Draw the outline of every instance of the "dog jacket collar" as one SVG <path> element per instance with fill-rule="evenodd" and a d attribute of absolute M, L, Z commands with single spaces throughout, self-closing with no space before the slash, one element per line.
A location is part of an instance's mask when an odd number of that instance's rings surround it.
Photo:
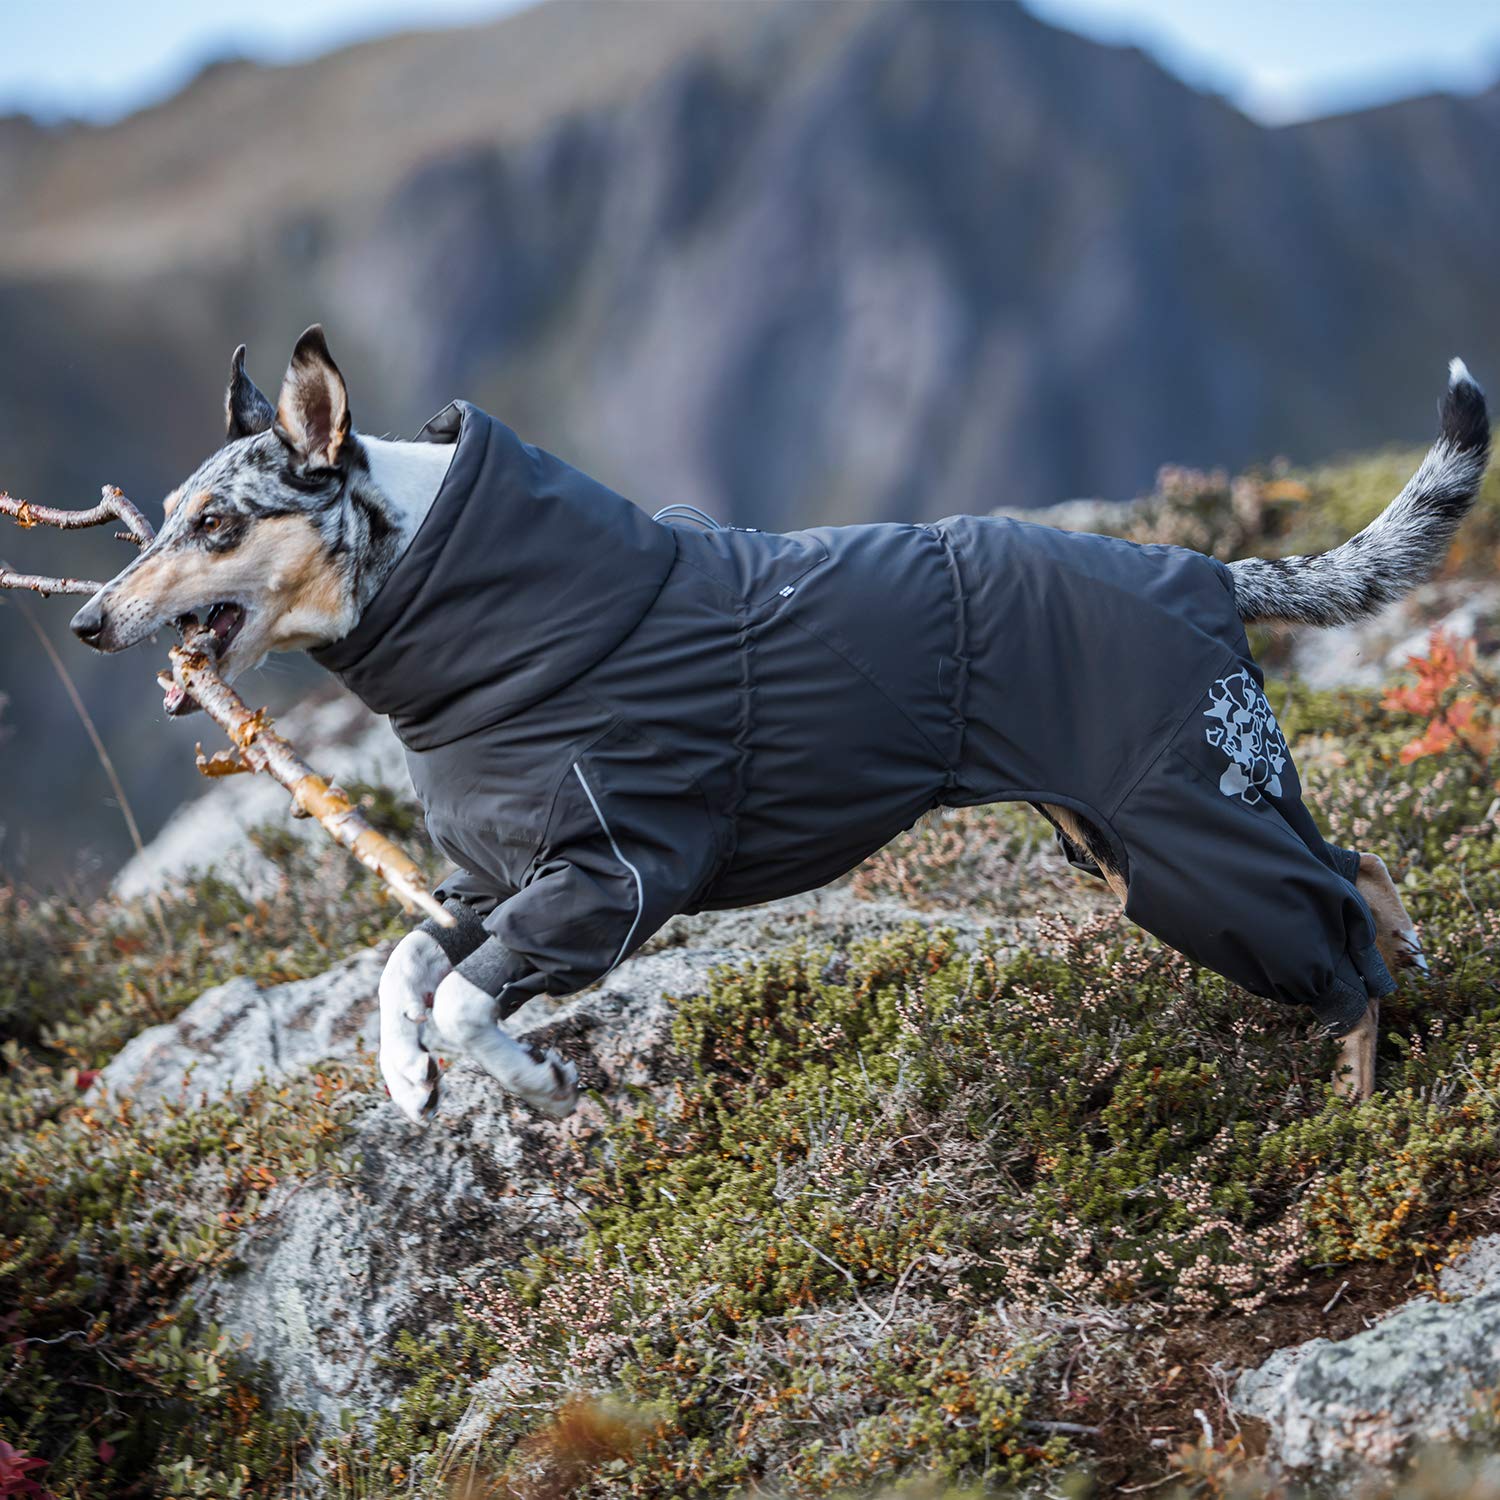
<path fill-rule="evenodd" d="M 452 464 L 423 524 L 349 636 L 310 653 L 378 713 L 386 714 L 407 747 L 423 750 L 460 738 L 546 698 L 606 655 L 635 628 L 653 602 L 676 557 L 674 534 L 603 485 L 518 438 L 508 427 L 461 400 L 431 419 L 418 440 L 457 445 Z"/>

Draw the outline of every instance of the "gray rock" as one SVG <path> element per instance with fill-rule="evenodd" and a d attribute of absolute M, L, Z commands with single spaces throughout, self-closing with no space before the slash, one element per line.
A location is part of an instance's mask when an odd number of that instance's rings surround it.
<path fill-rule="evenodd" d="M 89 1095 L 128 1096 L 139 1106 L 242 1091 L 262 1077 L 281 1077 L 322 1061 L 353 1056 L 363 1046 L 374 1046 L 378 1035 L 376 990 L 388 947 L 365 950 L 313 978 L 263 989 L 247 978 L 237 978 L 204 993 L 175 1020 L 151 1028 L 132 1039 L 101 1072 Z"/>
<path fill-rule="evenodd" d="M 1439 1286 L 1444 1295 L 1456 1297 L 1469 1297 L 1493 1287 L 1500 1287 L 1500 1234 L 1492 1234 L 1479 1239 L 1439 1274 Z"/>
<path fill-rule="evenodd" d="M 1500 1385 L 1500 1236 L 1490 1236 L 1446 1272 L 1440 1282 L 1445 1295 L 1463 1295 L 1461 1300 L 1439 1302 L 1423 1297 L 1402 1306 L 1371 1327 L 1339 1342 L 1321 1338 L 1275 1352 L 1259 1368 L 1240 1374 L 1231 1401 L 1238 1415 L 1259 1418 L 1269 1426 L 1268 1457 L 1283 1470 L 1327 1482 L 1358 1483 L 1394 1466 L 1422 1444 L 1464 1437 L 1475 1414 L 1474 1393 Z"/>
<path fill-rule="evenodd" d="M 330 1420 L 346 1409 L 367 1417 L 394 1399 L 398 1385 L 379 1364 L 403 1329 L 422 1337 L 452 1326 L 462 1289 L 487 1272 L 513 1264 L 532 1246 L 571 1240 L 580 1232 L 576 1209 L 557 1189 L 557 1171 L 569 1158 L 569 1141 L 627 1104 L 627 1088 L 664 1084 L 661 1054 L 670 1030 L 671 996 L 693 992 L 722 955 L 719 951 L 675 950 L 633 959 L 596 990 L 546 1011 L 534 1004 L 512 1018 L 512 1028 L 560 1049 L 578 1063 L 587 1095 L 569 1121 L 549 1121 L 508 1097 L 472 1063 L 459 1059 L 447 1070 L 441 1112 L 425 1129 L 408 1124 L 376 1090 L 354 1121 L 350 1171 L 328 1180 L 279 1188 L 241 1249 L 241 1270 L 208 1283 L 196 1295 L 197 1308 L 263 1363 L 279 1401 Z"/>
<path fill-rule="evenodd" d="M 1366 620 L 1328 630 L 1304 630 L 1297 633 L 1291 652 L 1290 668 L 1310 687 L 1321 690 L 1345 686 L 1379 687 L 1404 668 L 1409 657 L 1426 657 L 1431 630 L 1439 626 L 1462 638 L 1476 637 L 1481 657 L 1491 657 L 1500 643 L 1500 585 L 1463 580 L 1447 580 L 1426 585 Z"/>

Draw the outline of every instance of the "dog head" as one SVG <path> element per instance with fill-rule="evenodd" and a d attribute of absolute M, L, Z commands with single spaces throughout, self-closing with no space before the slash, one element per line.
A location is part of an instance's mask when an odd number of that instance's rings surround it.
<path fill-rule="evenodd" d="M 360 574 L 391 541 L 389 519 L 370 489 L 367 461 L 351 425 L 346 386 L 317 324 L 297 341 L 274 408 L 245 373 L 243 345 L 233 355 L 226 399 L 227 442 L 165 499 L 165 520 L 155 540 L 77 612 L 71 627 L 86 644 L 105 652 L 121 651 L 188 614 L 205 621 L 220 641 L 219 669 L 228 679 L 261 662 L 270 651 L 304 649 L 339 639 L 358 618 Z"/>

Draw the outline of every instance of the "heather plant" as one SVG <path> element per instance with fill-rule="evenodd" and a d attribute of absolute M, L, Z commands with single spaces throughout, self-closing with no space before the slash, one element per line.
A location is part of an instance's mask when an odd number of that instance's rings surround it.
<path fill-rule="evenodd" d="M 894 897 L 918 910 L 936 905 L 972 904 L 981 909 L 985 903 L 1003 899 L 1013 907 L 1034 872 L 1028 868 L 1032 854 L 1052 841 L 1051 827 L 1039 821 L 1025 805 L 1012 803 L 970 808 L 937 810 L 921 820 L 910 833 L 867 859 L 850 877 L 850 888 L 861 898 Z"/>
<path fill-rule="evenodd" d="M 1446 643 L 1386 694 L 1267 686 L 1320 822 L 1336 841 L 1384 854 L 1422 928 L 1433 972 L 1384 1004 L 1378 1094 L 1362 1104 L 1331 1094 L 1332 1049 L 1297 1015 L 1233 989 L 1130 928 L 1106 897 L 980 942 L 916 925 L 835 947 L 794 946 L 722 966 L 700 993 L 677 996 L 671 1050 L 652 1087 L 574 1127 L 556 1185 L 578 1212 L 578 1237 L 543 1244 L 521 1263 L 471 1269 L 450 1325 L 369 1352 L 401 1398 L 307 1451 L 304 1419 L 271 1406 L 253 1363 L 192 1310 L 202 1277 L 233 1274 L 237 1251 L 278 1189 L 345 1168 L 343 1130 L 363 1098 L 344 1069 L 148 1115 L 86 1091 L 121 1042 L 236 972 L 267 982 L 306 976 L 408 925 L 373 881 L 283 830 L 261 832 L 281 883 L 255 899 L 210 874 L 166 902 L 167 942 L 145 912 L 0 893 L 0 1433 L 17 1479 L 63 1496 L 319 1493 L 370 1497 L 933 1496 L 1070 1493 L 1176 1481 L 1183 1495 L 1299 1496 L 1258 1471 L 1221 1419 L 1223 1395 L 1198 1372 L 1243 1359 L 1289 1305 L 1324 1306 L 1358 1272 L 1396 1301 L 1495 1220 L 1500 1195 L 1500 850 L 1487 743 L 1494 696 L 1460 643 Z M 851 878 L 854 896 L 1006 916 L 1094 886 L 1049 855 L 1050 829 L 1022 807 L 927 818 Z M 1314 548 L 1368 519 L 1401 483 L 1401 460 L 1349 470 L 1227 478 L 1171 470 L 1139 528 L 1220 554 Z M 1484 1460 L 1460 1455 L 1412 1478 L 1402 1495 L 1490 1493 Z M 1464 555 L 1484 562 L 1500 537 L 1492 479 Z M 364 804 L 409 837 L 411 808 L 368 788 Z M 1180 1444 L 1210 1414 L 1220 1440 Z"/>
<path fill-rule="evenodd" d="M 504 1394 L 503 1417 L 487 1430 L 487 1462 L 500 1474 L 525 1436 L 514 1415 L 608 1392 L 654 1415 L 650 1443 L 592 1479 L 598 1494 L 667 1494 L 755 1487 L 790 1496 L 853 1492 L 905 1475 L 938 1476 L 991 1489 L 1080 1462 L 1097 1434 L 1122 1422 L 1143 1377 L 1125 1319 L 1158 1328 L 1256 1319 L 1308 1277 L 1360 1262 L 1434 1268 L 1492 1215 L 1500 1169 L 1499 865 L 1487 778 L 1456 745 L 1403 763 L 1411 716 L 1372 693 L 1309 694 L 1294 687 L 1276 690 L 1314 802 L 1334 839 L 1388 854 L 1423 925 L 1435 974 L 1387 1002 L 1378 1096 L 1360 1105 L 1331 1093 L 1332 1050 L 1294 1014 L 1240 992 L 1131 929 L 1117 913 L 1043 924 L 1037 943 L 1018 951 L 914 927 L 842 950 L 791 949 L 719 971 L 703 995 L 680 997 L 674 1033 L 680 1081 L 579 1144 L 583 1242 L 540 1252 L 522 1271 L 482 1278 L 463 1299 L 474 1338 L 493 1346 L 473 1372 Z M 863 888 L 918 903 L 976 856 L 941 828 L 919 827 L 892 848 Z M 417 1451 L 453 1432 L 440 1418 L 426 1436 L 406 1430 Z"/>

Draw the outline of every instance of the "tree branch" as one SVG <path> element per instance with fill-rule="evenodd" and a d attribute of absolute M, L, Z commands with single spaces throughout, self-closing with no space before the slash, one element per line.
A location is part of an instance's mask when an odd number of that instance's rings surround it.
<path fill-rule="evenodd" d="M 45 597 L 55 594 L 95 594 L 103 585 L 99 581 L 18 573 L 0 564 L 0 587 L 31 590 Z"/>
<path fill-rule="evenodd" d="M 297 815 L 314 817 L 334 839 L 389 886 L 409 909 L 415 906 L 444 928 L 454 926 L 454 918 L 427 892 L 420 868 L 406 853 L 372 826 L 342 792 L 312 770 L 289 742 L 276 732 L 265 709 L 251 711 L 217 671 L 218 638 L 190 615 L 175 623 L 181 643 L 171 649 L 167 707 L 174 715 L 195 703 L 228 735 L 235 749 L 206 758 L 198 746 L 198 767 L 212 777 L 246 769 L 270 775 L 290 793 Z M 116 536 L 144 547 L 155 538 L 154 528 L 118 488 L 105 486 L 98 506 L 78 511 L 38 506 L 0 492 L 0 514 L 11 516 L 23 528 L 45 525 L 69 531 L 119 521 L 128 529 Z M 30 589 L 43 595 L 95 593 L 103 586 L 96 581 L 21 574 L 0 566 L 0 587 Z"/>
<path fill-rule="evenodd" d="M 11 515 L 22 529 L 43 525 L 65 530 L 81 529 L 117 521 L 124 522 L 129 534 L 119 534 L 121 539 L 133 541 L 136 545 L 145 546 L 155 539 L 155 530 L 140 511 L 115 486 L 104 486 L 99 504 L 88 510 L 72 510 L 34 505 L 28 501 L 16 499 L 5 492 L 0 492 L 0 514 Z"/>
<path fill-rule="evenodd" d="M 416 906 L 442 926 L 453 926 L 452 916 L 428 893 L 419 867 L 394 843 L 368 823 L 342 790 L 332 787 L 303 760 L 292 745 L 276 731 L 265 709 L 252 711 L 215 670 L 217 639 L 205 625 L 179 623 L 182 641 L 169 652 L 174 682 L 224 730 L 246 765 L 275 779 L 290 793 L 296 810 L 319 821 L 331 837 L 386 882 L 408 906 Z"/>

